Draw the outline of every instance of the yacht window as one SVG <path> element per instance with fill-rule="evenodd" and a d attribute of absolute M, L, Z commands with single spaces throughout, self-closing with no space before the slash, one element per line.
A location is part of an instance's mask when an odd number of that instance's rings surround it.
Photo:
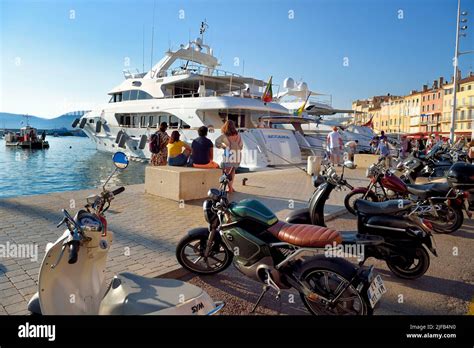
<path fill-rule="evenodd" d="M 178 128 L 179 124 L 179 119 L 177 117 L 172 115 L 170 118 L 169 128 Z"/>
<path fill-rule="evenodd" d="M 130 95 L 129 99 L 132 100 L 137 100 L 138 90 L 132 90 L 130 91 Z"/>
<path fill-rule="evenodd" d="M 163 115 L 159 116 L 159 124 L 164 123 L 162 122 L 166 122 L 168 125 L 169 121 L 169 116 L 167 115 Z"/>
<path fill-rule="evenodd" d="M 115 96 L 117 95 L 113 94 L 109 100 L 109 103 L 114 103 L 115 101 Z"/>
<path fill-rule="evenodd" d="M 140 125 L 141 128 L 146 128 L 147 126 L 147 116 L 141 116 L 141 120 Z"/>
<path fill-rule="evenodd" d="M 123 91 L 122 94 L 122 101 L 128 101 L 130 98 L 130 91 Z"/>
<path fill-rule="evenodd" d="M 149 127 L 152 128 L 156 128 L 157 124 L 157 121 L 158 117 L 156 116 L 150 116 Z"/>
<path fill-rule="evenodd" d="M 130 126 L 131 122 L 131 117 L 129 116 L 124 116 L 124 120 L 123 125 L 126 126 Z"/>
<path fill-rule="evenodd" d="M 139 90 L 138 93 L 138 97 L 139 101 L 141 99 L 152 99 L 152 96 L 146 92 L 145 92 L 141 90 Z"/>
<path fill-rule="evenodd" d="M 134 116 L 133 119 L 133 127 L 139 127 L 139 118 L 138 116 Z"/>
<path fill-rule="evenodd" d="M 188 129 L 190 128 L 190 124 L 189 126 L 185 121 L 181 121 L 181 128 Z"/>
<path fill-rule="evenodd" d="M 122 93 L 117 93 L 119 94 L 115 94 L 115 102 L 121 102 L 122 100 Z"/>

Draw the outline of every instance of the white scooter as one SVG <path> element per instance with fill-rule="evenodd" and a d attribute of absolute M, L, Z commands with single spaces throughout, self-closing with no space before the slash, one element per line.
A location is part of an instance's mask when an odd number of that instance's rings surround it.
<path fill-rule="evenodd" d="M 128 158 L 124 153 L 118 152 L 112 157 L 116 168 L 105 184 L 101 193 L 87 197 L 86 210 L 80 210 L 74 218 L 64 209 L 63 212 L 65 216 L 58 226 L 66 224 L 67 228 L 63 235 L 54 243 L 48 243 L 45 256 L 40 267 L 37 293 L 29 300 L 28 309 L 32 314 L 53 315 L 172 315 L 214 314 L 224 307 L 224 302 L 214 302 L 207 293 L 200 288 L 182 281 L 171 279 L 149 278 L 127 273 L 122 273 L 115 276 L 108 287 L 105 281 L 106 260 L 113 238 L 113 233 L 107 229 L 107 221 L 104 215 L 115 195 L 124 191 L 123 186 L 111 192 L 105 189 L 107 183 L 117 170 L 124 169 L 128 166 Z M 67 262 L 63 257 L 67 248 L 69 256 Z"/>

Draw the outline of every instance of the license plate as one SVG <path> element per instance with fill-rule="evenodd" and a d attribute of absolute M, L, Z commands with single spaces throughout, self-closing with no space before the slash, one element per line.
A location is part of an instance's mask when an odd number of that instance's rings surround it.
<path fill-rule="evenodd" d="M 368 292 L 368 296 L 371 307 L 374 308 L 375 305 L 386 292 L 387 291 L 384 285 L 382 278 L 378 275 L 377 275 L 372 282 L 369 287 Z"/>

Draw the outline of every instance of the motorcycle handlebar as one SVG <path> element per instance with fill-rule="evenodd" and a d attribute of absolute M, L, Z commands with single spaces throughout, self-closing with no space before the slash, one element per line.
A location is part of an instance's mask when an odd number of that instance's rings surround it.
<path fill-rule="evenodd" d="M 78 256 L 79 246 L 80 248 L 80 242 L 76 240 L 73 241 L 72 240 L 69 246 L 69 256 L 68 263 L 70 264 L 74 264 L 77 262 Z"/>
<path fill-rule="evenodd" d="M 125 187 L 120 187 L 116 189 L 117 190 L 112 191 L 112 193 L 114 196 L 119 194 L 123 192 L 125 189 Z"/>

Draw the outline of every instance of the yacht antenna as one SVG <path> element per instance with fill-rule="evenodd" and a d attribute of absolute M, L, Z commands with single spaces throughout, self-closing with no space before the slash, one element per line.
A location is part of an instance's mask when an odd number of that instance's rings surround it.
<path fill-rule="evenodd" d="M 152 69 L 153 63 L 153 50 L 154 32 L 155 14 L 156 0 L 154 0 L 153 13 L 152 31 L 151 40 L 151 57 L 150 70 Z"/>
<path fill-rule="evenodd" d="M 145 24 L 143 24 L 142 41 L 142 72 L 145 72 L 144 68 L 145 60 L 145 56 L 144 58 L 145 52 Z"/>
<path fill-rule="evenodd" d="M 201 37 L 201 41 L 204 42 L 204 34 L 206 30 L 209 27 L 207 23 L 206 24 L 206 19 L 203 19 L 205 20 L 201 22 L 200 33 Z"/>

